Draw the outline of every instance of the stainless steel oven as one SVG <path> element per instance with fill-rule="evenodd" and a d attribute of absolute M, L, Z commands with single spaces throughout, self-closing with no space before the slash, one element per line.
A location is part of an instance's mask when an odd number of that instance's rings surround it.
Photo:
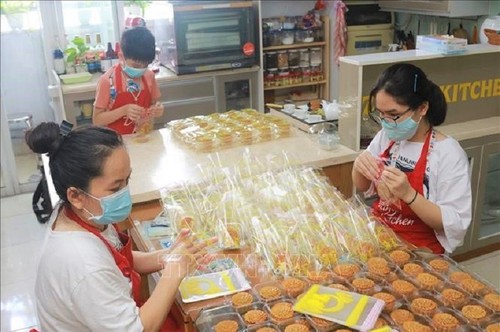
<path fill-rule="evenodd" d="M 242 1 L 238 2 L 228 1 L 224 2 L 216 1 L 174 1 L 169 3 L 169 11 L 167 29 L 167 36 L 164 41 L 159 41 L 160 47 L 160 61 L 168 68 L 179 74 L 185 74 L 215 70 L 246 67 L 250 67 L 257 63 L 256 20 L 252 1 Z"/>

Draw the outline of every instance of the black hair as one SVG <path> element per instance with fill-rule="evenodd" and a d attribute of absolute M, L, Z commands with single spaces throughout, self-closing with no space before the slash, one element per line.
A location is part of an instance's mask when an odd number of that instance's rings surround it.
<path fill-rule="evenodd" d="M 130 59 L 141 62 L 147 63 L 151 63 L 155 58 L 155 39 L 152 33 L 146 27 L 142 27 L 138 26 L 131 29 L 125 30 L 122 34 L 120 44 L 123 55 L 125 59 Z"/>
<path fill-rule="evenodd" d="M 396 102 L 401 105 L 406 105 L 413 109 L 419 108 L 424 102 L 428 102 L 429 106 L 426 117 L 431 126 L 438 126 L 444 122 L 447 114 L 447 105 L 445 97 L 441 89 L 437 85 L 427 78 L 426 74 L 417 66 L 407 63 L 399 63 L 390 66 L 382 72 L 378 78 L 375 86 L 371 91 L 369 97 L 369 109 L 373 111 L 373 104 L 377 93 L 382 90 L 388 94 L 395 98 Z"/>
<path fill-rule="evenodd" d="M 51 122 L 44 122 L 34 128 L 27 131 L 25 137 L 26 142 L 32 151 L 39 154 L 48 154 L 50 170 L 55 190 L 63 202 L 67 203 L 67 188 L 74 187 L 87 191 L 91 180 L 96 177 L 102 175 L 102 167 L 107 157 L 116 149 L 124 145 L 121 136 L 113 130 L 103 127 L 93 126 L 72 131 L 65 136 L 60 135 L 60 128 L 58 124 Z"/>

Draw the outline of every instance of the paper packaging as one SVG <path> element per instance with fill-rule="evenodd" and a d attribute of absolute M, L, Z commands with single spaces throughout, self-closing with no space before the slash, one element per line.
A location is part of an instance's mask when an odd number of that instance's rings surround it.
<path fill-rule="evenodd" d="M 454 38 L 453 36 L 443 35 L 417 35 L 416 47 L 417 49 L 432 52 L 439 53 L 447 55 L 452 54 L 458 54 L 466 52 L 467 41 L 466 39 L 458 38 Z"/>
<path fill-rule="evenodd" d="M 365 331 L 372 329 L 385 304 L 383 301 L 372 297 L 351 292 L 348 292 L 315 284 L 313 284 L 304 295 L 300 296 L 292 310 L 302 313 L 338 323 L 358 330 Z"/>

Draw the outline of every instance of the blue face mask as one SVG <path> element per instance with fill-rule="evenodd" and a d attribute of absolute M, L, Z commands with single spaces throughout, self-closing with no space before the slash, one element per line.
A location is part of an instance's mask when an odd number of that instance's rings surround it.
<path fill-rule="evenodd" d="M 127 66 L 125 66 L 124 65 L 123 70 L 130 78 L 137 78 L 142 76 L 146 70 L 148 68 L 135 68 Z"/>
<path fill-rule="evenodd" d="M 102 210 L 102 214 L 98 216 L 93 215 L 92 213 L 85 209 L 84 210 L 92 216 L 88 219 L 98 224 L 102 225 L 106 225 L 116 223 L 122 221 L 129 216 L 132 208 L 132 203 L 128 185 L 122 189 L 117 192 L 102 198 L 98 198 L 86 193 L 89 196 L 99 201 Z"/>
<path fill-rule="evenodd" d="M 384 130 L 388 136 L 389 139 L 395 141 L 402 141 L 410 138 L 414 136 L 417 130 L 419 123 L 415 121 L 410 117 L 405 120 L 397 124 L 395 128 L 393 123 L 387 123 L 386 121 L 382 121 L 381 123 Z"/>

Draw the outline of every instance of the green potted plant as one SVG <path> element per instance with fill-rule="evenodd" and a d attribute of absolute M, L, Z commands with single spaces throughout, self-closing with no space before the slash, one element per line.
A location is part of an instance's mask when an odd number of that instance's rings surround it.
<path fill-rule="evenodd" d="M 89 49 L 89 48 L 85 43 L 84 39 L 81 37 L 74 37 L 70 44 L 64 51 L 66 58 L 66 63 L 69 65 L 67 66 L 74 67 L 76 71 L 78 69 L 74 66 L 78 63 L 81 65 L 86 66 L 84 62 L 85 54 Z"/>
<path fill-rule="evenodd" d="M 136 7 L 140 9 L 141 13 L 141 17 L 145 18 L 144 17 L 145 13 L 145 9 L 152 3 L 152 1 L 142 0 L 127 0 L 129 1 L 125 1 L 124 4 L 127 7 Z"/>
<path fill-rule="evenodd" d="M 23 28 L 23 14 L 30 12 L 36 8 L 35 1 L 0 1 L 0 13 L 6 17 L 12 30 L 21 29 Z"/>

